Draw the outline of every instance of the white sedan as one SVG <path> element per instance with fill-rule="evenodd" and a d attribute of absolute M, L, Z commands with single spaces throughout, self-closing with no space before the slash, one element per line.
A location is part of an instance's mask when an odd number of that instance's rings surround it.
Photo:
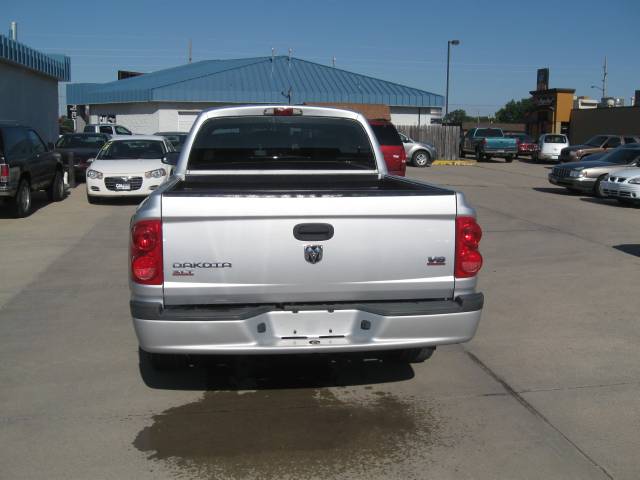
<path fill-rule="evenodd" d="M 640 168 L 636 167 L 616 171 L 608 175 L 600 184 L 601 193 L 606 196 L 612 198 L 616 198 L 620 203 L 627 204 L 633 204 L 640 205 Z"/>
<path fill-rule="evenodd" d="M 156 136 L 132 135 L 134 136 L 116 136 L 106 143 L 91 163 L 86 173 L 87 198 L 90 203 L 94 203 L 100 198 L 138 196 L 146 196 L 163 184 L 169 178 L 173 166 L 167 163 L 167 158 L 174 150 L 170 143 L 162 137 Z"/>

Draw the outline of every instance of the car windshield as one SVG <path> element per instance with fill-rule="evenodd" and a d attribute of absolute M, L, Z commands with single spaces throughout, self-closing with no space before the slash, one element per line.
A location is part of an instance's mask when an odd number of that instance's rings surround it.
<path fill-rule="evenodd" d="M 568 143 L 566 137 L 563 135 L 546 135 L 544 138 L 544 143 Z"/>
<path fill-rule="evenodd" d="M 588 140 L 585 144 L 586 145 L 595 147 L 599 147 L 606 141 L 608 137 L 606 136 L 595 136 Z"/>
<path fill-rule="evenodd" d="M 104 135 L 91 135 L 74 134 L 70 135 L 65 135 L 56 142 L 56 148 L 77 148 L 98 149 L 103 146 L 107 139 Z"/>
<path fill-rule="evenodd" d="M 165 135 L 161 135 L 168 140 L 176 150 L 180 150 L 185 142 L 187 137 L 187 134 L 163 134 Z"/>
<path fill-rule="evenodd" d="M 164 151 L 161 140 L 115 140 L 106 144 L 98 154 L 97 159 L 107 160 L 146 159 L 159 159 L 163 157 Z"/>
<path fill-rule="evenodd" d="M 475 134 L 476 137 L 503 137 L 504 135 L 502 131 L 498 129 L 478 129 Z"/>
<path fill-rule="evenodd" d="M 286 169 L 335 170 L 376 169 L 375 157 L 367 135 L 362 125 L 351 119 L 319 117 L 283 116 L 247 116 L 241 117 L 215 118 L 207 120 L 199 130 L 189 155 L 188 170 L 225 170 Z"/>
<path fill-rule="evenodd" d="M 640 149 L 635 148 L 633 149 L 618 148 L 605 155 L 598 160 L 600 160 L 616 164 L 625 165 L 631 163 L 640 158 Z"/>

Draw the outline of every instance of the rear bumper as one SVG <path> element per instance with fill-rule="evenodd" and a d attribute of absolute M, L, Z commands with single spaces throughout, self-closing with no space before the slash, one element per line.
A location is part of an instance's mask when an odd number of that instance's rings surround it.
<path fill-rule="evenodd" d="M 558 161 L 559 159 L 559 154 L 557 154 L 539 151 L 537 157 L 541 160 L 553 160 Z"/>
<path fill-rule="evenodd" d="M 467 342 L 474 336 L 480 319 L 483 303 L 483 294 L 472 294 L 449 301 L 409 302 L 374 302 L 362 304 L 310 305 L 278 309 L 265 306 L 230 308 L 222 311 L 214 308 L 164 309 L 154 305 L 131 302 L 134 327 L 142 350 L 155 353 L 206 354 L 271 354 L 352 352 L 377 351 L 440 345 Z"/>
<path fill-rule="evenodd" d="M 17 186 L 10 186 L 6 184 L 0 184 L 0 198 L 5 197 L 9 198 L 15 196 L 17 188 Z"/>
<path fill-rule="evenodd" d="M 483 153 L 498 157 L 510 155 L 515 155 L 518 153 L 518 149 L 514 147 L 515 148 L 494 148 L 485 146 L 483 149 Z"/>

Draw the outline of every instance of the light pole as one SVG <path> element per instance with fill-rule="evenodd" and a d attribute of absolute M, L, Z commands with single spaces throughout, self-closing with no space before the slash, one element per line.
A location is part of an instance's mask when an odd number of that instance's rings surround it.
<path fill-rule="evenodd" d="M 453 45 L 455 46 L 460 44 L 460 40 L 449 40 L 447 48 L 447 66 L 446 83 L 446 87 L 445 110 L 445 118 L 448 113 L 448 109 L 449 87 L 450 62 L 450 54 L 451 46 Z"/>
<path fill-rule="evenodd" d="M 590 88 L 600 90 L 601 92 L 601 98 L 604 98 L 605 94 L 605 92 L 604 88 L 595 85 L 591 85 Z"/>

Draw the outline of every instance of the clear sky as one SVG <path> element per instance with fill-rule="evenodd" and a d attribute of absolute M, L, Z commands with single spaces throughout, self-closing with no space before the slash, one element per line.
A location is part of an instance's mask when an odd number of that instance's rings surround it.
<path fill-rule="evenodd" d="M 112 0 L 99 2 L 56 0 L 0 0 L 0 31 L 7 33 L 11 19 L 19 22 L 19 41 L 44 52 L 68 54 L 72 60 L 72 82 L 103 82 L 115 80 L 118 68 L 147 72 L 186 63 L 189 38 L 193 43 L 193 60 L 271 55 L 272 46 L 279 55 L 293 48 L 293 56 L 330 65 L 334 55 L 338 67 L 423 89 L 444 95 L 447 39 L 459 39 L 462 44 L 452 49 L 450 109 L 463 108 L 470 114 L 491 114 L 509 100 L 527 97 L 534 88 L 537 67 L 550 67 L 550 87 L 575 88 L 578 95 L 600 96 L 600 92 L 589 86 L 601 84 L 603 58 L 608 57 L 608 94 L 625 98 L 627 105 L 635 89 L 640 89 L 640 0 L 581 1 L 541 0 L 534 2 L 492 0 L 386 1 L 315 0 L 281 1 L 214 1 Z"/>

